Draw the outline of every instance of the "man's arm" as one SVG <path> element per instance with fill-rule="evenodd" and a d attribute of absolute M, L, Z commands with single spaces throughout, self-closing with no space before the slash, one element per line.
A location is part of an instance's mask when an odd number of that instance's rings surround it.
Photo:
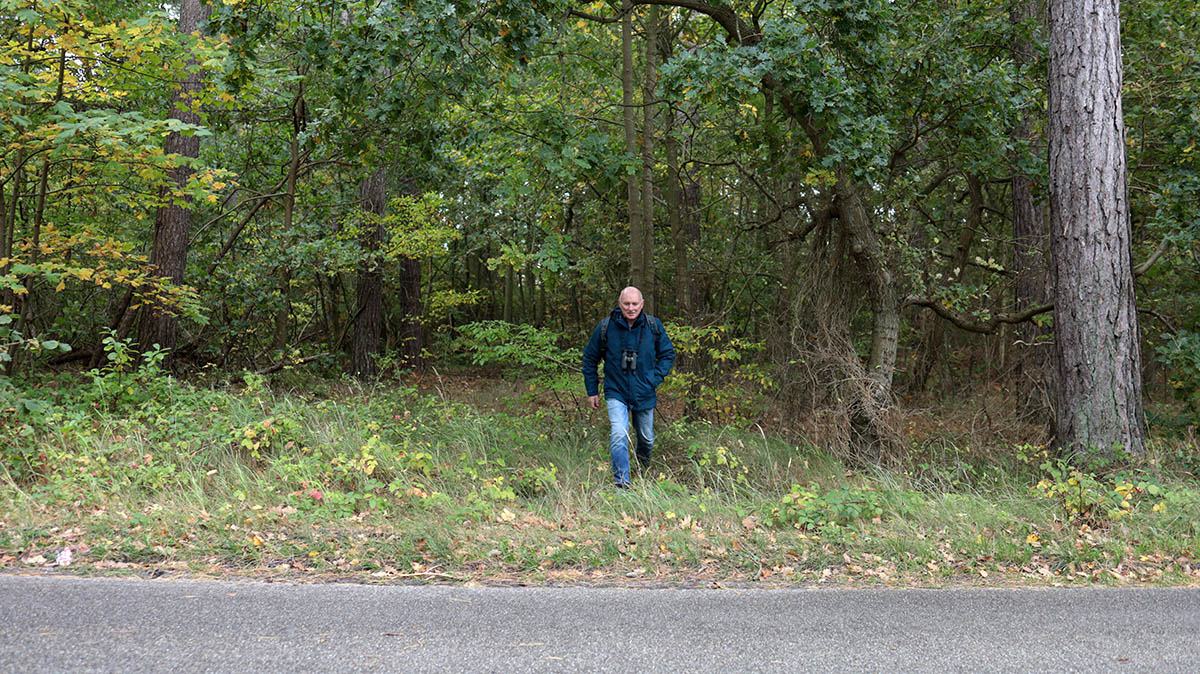
<path fill-rule="evenodd" d="M 667 335 L 664 327 L 660 332 L 656 339 L 656 359 L 654 372 L 656 380 L 654 384 L 655 389 L 662 382 L 672 369 L 676 354 L 671 341 Z"/>
<path fill-rule="evenodd" d="M 599 409 L 599 399 L 598 395 L 599 379 L 597 371 L 599 362 L 604 356 L 599 350 L 600 334 L 599 325 L 594 331 L 583 351 L 581 370 L 584 378 L 585 390 L 588 397 L 589 405 L 594 409 Z"/>

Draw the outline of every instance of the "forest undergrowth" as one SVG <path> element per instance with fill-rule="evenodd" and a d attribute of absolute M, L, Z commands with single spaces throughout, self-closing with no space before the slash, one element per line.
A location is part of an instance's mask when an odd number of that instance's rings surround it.
<path fill-rule="evenodd" d="M 910 411 L 897 421 L 907 452 L 893 467 L 849 466 L 812 439 L 762 417 L 753 422 L 683 420 L 679 393 L 664 392 L 652 466 L 635 475 L 631 491 L 613 490 L 607 461 L 607 419 L 586 409 L 573 379 L 523 381 L 434 370 L 367 386 L 353 380 L 304 377 L 290 373 L 181 381 L 160 372 L 153 356 L 138 367 L 42 376 L 0 389 L 0 569 L 9 572 L 212 576 L 324 581 L 726 586 L 730 585 L 1195 584 L 1200 578 L 1200 486 L 1195 477 L 1200 460 L 1191 441 L 1158 432 L 1145 459 L 1085 471 L 999 431 L 1006 424 L 979 399 L 952 409 Z"/>

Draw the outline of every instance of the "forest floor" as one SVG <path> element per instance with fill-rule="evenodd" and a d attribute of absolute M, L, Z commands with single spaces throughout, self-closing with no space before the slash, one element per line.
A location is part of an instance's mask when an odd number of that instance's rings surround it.
<path fill-rule="evenodd" d="M 1157 433 L 1146 458 L 1094 472 L 1071 466 L 1019 437 L 1038 437 L 1038 423 L 1001 419 L 1002 392 L 982 392 L 951 407 L 908 408 L 896 422 L 903 451 L 887 465 L 856 466 L 841 460 L 833 441 L 819 437 L 820 420 L 789 424 L 760 410 L 755 420 L 683 421 L 681 398 L 667 391 L 658 416 L 655 461 L 625 491 L 610 486 L 606 418 L 585 408 L 573 382 L 525 381 L 435 371 L 365 388 L 354 381 L 248 375 L 235 382 L 183 382 L 155 373 L 66 374 L 22 383 L 6 391 L 0 428 L 0 572 L 207 577 L 310 582 L 590 585 L 654 587 L 1133 585 L 1200 585 L 1200 460 L 1190 440 Z"/>

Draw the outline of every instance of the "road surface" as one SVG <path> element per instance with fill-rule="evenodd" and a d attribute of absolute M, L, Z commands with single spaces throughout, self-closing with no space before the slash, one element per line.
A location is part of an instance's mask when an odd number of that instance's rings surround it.
<path fill-rule="evenodd" d="M 1200 672 L 1200 589 L 766 590 L 503 588 L 107 579 L 0 575 L 0 672 L 516 672 L 1070 672 Z"/>

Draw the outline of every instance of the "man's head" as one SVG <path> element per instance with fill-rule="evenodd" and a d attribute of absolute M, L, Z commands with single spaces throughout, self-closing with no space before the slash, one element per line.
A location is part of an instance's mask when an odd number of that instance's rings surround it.
<path fill-rule="evenodd" d="M 644 304 L 644 300 L 641 292 L 638 288 L 630 286 L 622 290 L 619 296 L 619 306 L 625 319 L 631 323 L 636 319 L 641 312 Z"/>

